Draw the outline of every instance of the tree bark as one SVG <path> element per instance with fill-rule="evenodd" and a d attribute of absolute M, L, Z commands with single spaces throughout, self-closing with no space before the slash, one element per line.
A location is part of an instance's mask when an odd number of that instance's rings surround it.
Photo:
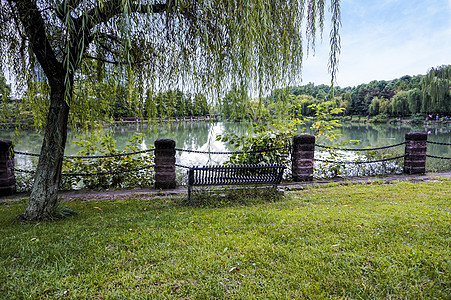
<path fill-rule="evenodd" d="M 26 220 L 32 221 L 44 219 L 50 217 L 57 204 L 57 193 L 61 175 L 63 159 L 67 135 L 67 128 L 69 111 L 69 107 L 65 100 L 65 91 L 64 78 L 57 84 L 51 84 L 50 105 L 44 137 L 38 164 L 28 206 L 21 217 Z"/>

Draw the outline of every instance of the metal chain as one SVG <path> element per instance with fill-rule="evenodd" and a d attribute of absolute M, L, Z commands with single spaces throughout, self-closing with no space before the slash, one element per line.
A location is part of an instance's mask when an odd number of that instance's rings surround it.
<path fill-rule="evenodd" d="M 188 152 L 191 153 L 210 154 L 227 154 L 231 155 L 236 154 L 252 154 L 257 153 L 270 152 L 279 150 L 284 149 L 288 149 L 288 147 L 281 147 L 277 148 L 274 148 L 262 150 L 246 151 L 223 152 L 214 152 L 216 151 L 207 152 L 209 151 L 192 150 L 187 149 L 175 148 L 176 151 Z"/>
<path fill-rule="evenodd" d="M 175 166 L 183 168 L 189 169 L 190 167 L 178 164 L 175 164 Z"/>
<path fill-rule="evenodd" d="M 114 175 L 131 172 L 138 171 L 145 169 L 149 169 L 150 168 L 155 167 L 155 165 L 152 165 L 148 166 L 137 168 L 119 171 L 106 172 L 92 173 L 65 173 L 60 175 L 65 176 L 70 176 L 74 177 L 81 176 L 99 176 L 110 175 Z"/>
<path fill-rule="evenodd" d="M 69 159 L 92 159 L 107 158 L 116 157 L 129 156 L 151 152 L 155 150 L 153 147 L 152 149 L 150 149 L 134 152 L 117 154 L 107 155 L 87 156 L 64 156 L 64 158 Z M 41 155 L 40 154 L 24 152 L 20 151 L 14 151 L 15 154 L 31 156 L 39 157 Z"/>
<path fill-rule="evenodd" d="M 106 172 L 92 173 L 66 173 L 60 174 L 63 176 L 71 176 L 75 177 L 78 176 L 95 176 L 114 175 L 137 171 L 150 168 L 155 167 L 155 165 L 152 165 L 148 166 L 137 168 L 119 171 Z M 35 171 L 19 169 L 15 168 L 12 170 L 19 172 L 31 174 L 35 174 Z"/>
<path fill-rule="evenodd" d="M 359 151 L 369 151 L 386 149 L 390 148 L 395 147 L 406 144 L 406 142 L 402 142 L 397 144 L 387 146 L 371 148 L 360 149 L 350 148 L 341 148 L 337 147 L 327 146 L 316 144 L 314 145 L 321 148 L 323 148 L 336 150 L 349 151 L 354 151 L 358 152 Z"/>
<path fill-rule="evenodd" d="M 427 141 L 427 143 L 431 144 L 442 145 L 451 146 L 451 143 L 437 142 L 431 141 Z"/>
<path fill-rule="evenodd" d="M 134 152 L 118 154 L 106 155 L 100 156 L 102 155 L 96 156 L 65 156 L 65 158 L 70 159 L 92 159 L 105 158 L 118 157 L 129 156 L 151 152 L 155 150 L 153 147 L 152 149 L 150 149 Z"/>
<path fill-rule="evenodd" d="M 187 149 L 175 148 L 176 151 L 189 152 L 189 153 L 212 154 L 227 154 L 231 155 L 236 154 L 252 154 L 257 153 L 270 152 L 285 149 L 289 149 L 289 147 L 280 147 L 278 148 L 274 148 L 261 150 L 247 151 L 232 151 L 228 152 L 208 151 L 193 150 Z M 65 158 L 72 159 L 95 159 L 102 158 L 117 157 L 140 154 L 155 151 L 153 147 L 152 149 L 145 150 L 136 152 L 119 154 L 110 155 L 86 156 L 65 156 Z M 15 155 L 16 154 L 40 157 L 40 154 L 31 153 L 19 151 L 14 151 Z"/>
<path fill-rule="evenodd" d="M 431 155 L 426 155 L 426 157 L 439 159 L 450 160 L 451 160 L 451 157 L 443 157 Z"/>
<path fill-rule="evenodd" d="M 330 163 L 345 164 L 364 164 L 382 162 L 389 161 L 398 159 L 406 157 L 403 154 L 403 156 L 399 156 L 390 158 L 383 159 L 370 161 L 335 161 L 319 159 L 314 159 L 315 161 L 322 162 Z"/>
<path fill-rule="evenodd" d="M 40 155 L 41 154 L 31 153 L 19 151 L 14 151 L 14 154 L 23 155 L 30 156 L 39 157 Z"/>
<path fill-rule="evenodd" d="M 21 169 L 13 168 L 14 171 L 17 172 L 32 174 L 36 173 L 34 172 L 36 171 L 26 170 Z"/>

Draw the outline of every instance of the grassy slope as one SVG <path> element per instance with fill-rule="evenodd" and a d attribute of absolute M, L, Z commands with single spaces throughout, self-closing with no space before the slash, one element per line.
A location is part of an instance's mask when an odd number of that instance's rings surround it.
<path fill-rule="evenodd" d="M 79 214 L 60 221 L 31 224 L 18 224 L 13 217 L 23 210 L 23 203 L 0 203 L 0 298 L 78 297 L 85 298 L 166 298 L 302 298 L 445 298 L 451 294 L 451 180 L 427 183 L 398 183 L 391 185 L 358 185 L 314 187 L 288 195 L 285 199 L 272 203 L 253 199 L 254 204 L 196 208 L 183 205 L 176 199 L 72 202 L 65 206 L 77 210 Z"/>

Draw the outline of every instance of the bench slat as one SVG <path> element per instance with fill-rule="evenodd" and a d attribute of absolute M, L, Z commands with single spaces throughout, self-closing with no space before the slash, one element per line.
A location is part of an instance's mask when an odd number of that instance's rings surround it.
<path fill-rule="evenodd" d="M 191 167 L 188 171 L 188 196 L 190 199 L 191 189 L 194 186 L 203 186 L 226 185 L 241 185 L 264 184 L 271 184 L 276 185 L 280 183 L 282 178 L 283 172 L 286 166 L 282 164 L 268 164 L 266 165 L 236 165 Z"/>

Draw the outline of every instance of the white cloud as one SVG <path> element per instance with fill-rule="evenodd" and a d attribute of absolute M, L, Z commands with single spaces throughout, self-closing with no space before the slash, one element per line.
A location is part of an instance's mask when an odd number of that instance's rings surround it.
<path fill-rule="evenodd" d="M 340 67 L 338 77 L 338 86 L 352 86 L 376 80 L 390 80 L 406 75 L 425 74 L 430 67 L 451 63 L 451 0 L 416 1 L 398 0 L 387 0 L 382 3 L 377 1 L 365 1 L 343 0 L 342 5 L 342 53 L 340 57 Z M 317 56 L 307 58 L 304 63 L 303 82 L 329 83 L 331 77 L 327 72 L 328 43 L 317 44 Z"/>

